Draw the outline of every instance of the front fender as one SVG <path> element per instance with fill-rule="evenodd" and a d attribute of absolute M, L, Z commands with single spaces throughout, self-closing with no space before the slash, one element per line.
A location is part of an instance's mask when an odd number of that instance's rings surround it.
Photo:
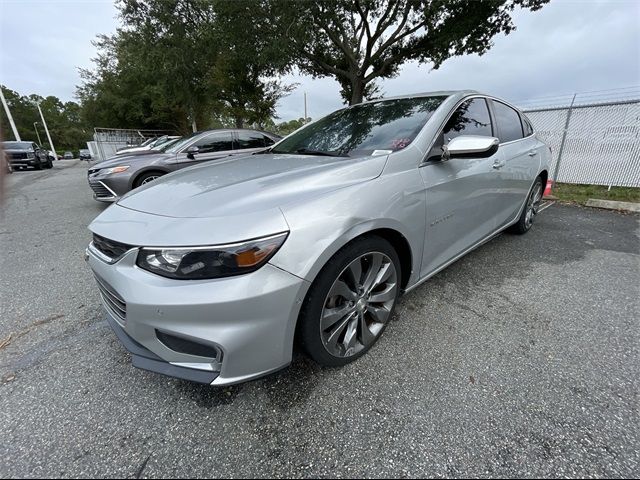
<path fill-rule="evenodd" d="M 270 263 L 310 282 L 314 280 L 322 268 L 340 248 L 358 236 L 377 229 L 391 229 L 402 235 L 407 241 L 411 250 L 412 268 L 409 285 L 416 281 L 423 252 L 426 215 L 424 187 L 420 177 L 409 170 L 379 177 L 369 181 L 332 192 L 299 205 L 287 205 L 281 209 L 290 228 L 289 237 Z"/>

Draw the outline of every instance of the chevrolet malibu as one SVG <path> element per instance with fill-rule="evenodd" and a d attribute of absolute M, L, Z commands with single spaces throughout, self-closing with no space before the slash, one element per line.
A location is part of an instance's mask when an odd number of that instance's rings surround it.
<path fill-rule="evenodd" d="M 390 320 L 399 297 L 506 228 L 521 235 L 532 228 L 549 172 L 550 149 L 537 138 L 527 117 L 507 102 L 472 91 L 431 93 L 367 102 L 340 110 L 302 128 L 261 153 L 195 166 L 165 176 L 122 197 L 90 223 L 93 239 L 87 250 L 87 260 L 95 275 L 110 325 L 132 356 L 134 366 L 171 376 L 214 385 L 227 385 L 260 377 L 289 365 L 295 341 L 314 360 L 324 366 L 342 366 L 362 356 L 379 340 Z"/>

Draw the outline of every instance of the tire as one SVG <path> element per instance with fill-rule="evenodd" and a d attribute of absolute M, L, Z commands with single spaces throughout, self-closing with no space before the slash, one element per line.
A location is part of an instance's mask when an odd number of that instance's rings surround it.
<path fill-rule="evenodd" d="M 37 170 L 42 170 L 43 166 L 42 162 L 40 160 L 35 166 L 34 168 Z"/>
<path fill-rule="evenodd" d="M 523 210 L 520 217 L 516 223 L 509 228 L 509 232 L 517 234 L 522 234 L 526 233 L 531 229 L 538 211 L 543 194 L 542 177 L 537 177 L 529 193 Z"/>
<path fill-rule="evenodd" d="M 328 261 L 312 284 L 303 304 L 298 321 L 298 341 L 308 356 L 322 366 L 335 367 L 348 364 L 365 354 L 379 339 L 391 318 L 400 293 L 401 267 L 397 253 L 390 243 L 380 237 L 374 235 L 359 238 L 345 246 Z M 356 292 L 356 283 L 363 288 Z M 354 280 L 360 270 L 358 283 Z M 375 275 L 369 276 L 373 271 Z"/>
<path fill-rule="evenodd" d="M 165 172 L 155 171 L 149 171 L 151 172 L 146 172 L 139 176 L 135 181 L 133 185 L 135 189 L 136 188 L 149 182 L 154 180 L 159 177 L 165 175 Z"/>
<path fill-rule="evenodd" d="M 51 160 L 49 158 L 46 164 L 46 168 L 49 169 L 53 168 L 53 164 Z"/>

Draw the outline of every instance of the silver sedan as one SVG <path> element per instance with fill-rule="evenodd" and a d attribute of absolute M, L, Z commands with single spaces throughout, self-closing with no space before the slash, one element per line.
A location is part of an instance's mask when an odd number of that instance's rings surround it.
<path fill-rule="evenodd" d="M 214 385 L 226 385 L 260 377 L 290 364 L 294 342 L 299 342 L 306 353 L 322 366 L 341 366 L 353 361 L 373 347 L 387 326 L 401 293 L 411 290 L 471 250 L 506 229 L 523 234 L 533 225 L 548 175 L 550 149 L 537 138 L 526 115 L 504 101 L 472 91 L 439 92 L 372 101 L 339 110 L 291 134 L 264 152 L 188 168 L 165 176 L 122 197 L 89 225 L 94 237 L 87 251 L 111 326 L 132 355 L 134 365 L 155 372 Z"/>

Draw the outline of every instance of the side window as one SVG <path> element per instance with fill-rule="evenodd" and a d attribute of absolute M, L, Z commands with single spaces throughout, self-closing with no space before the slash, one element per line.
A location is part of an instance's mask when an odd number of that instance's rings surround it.
<path fill-rule="evenodd" d="M 530 121 L 529 120 L 526 116 L 522 115 L 521 118 L 524 132 L 524 136 L 527 137 L 534 134 L 533 128 Z"/>
<path fill-rule="evenodd" d="M 208 135 L 195 143 L 194 145 L 199 147 L 200 151 L 199 153 L 206 153 L 231 150 L 233 149 L 232 140 L 232 136 L 230 132 L 222 132 Z"/>
<path fill-rule="evenodd" d="M 509 142 L 523 138 L 523 131 L 519 113 L 510 107 L 502 103 L 495 101 L 493 101 L 494 110 L 499 134 L 499 138 L 501 143 Z"/>
<path fill-rule="evenodd" d="M 275 144 L 277 142 L 271 138 L 265 135 L 264 137 L 265 141 L 265 146 L 270 146 Z"/>
<path fill-rule="evenodd" d="M 493 131 L 488 106 L 486 100 L 482 98 L 475 98 L 462 103 L 456 110 L 447 122 L 443 130 L 437 138 L 432 149 L 429 154 L 427 160 L 437 160 L 441 159 L 443 145 L 448 144 L 453 138 L 464 135 L 472 135 L 493 136 Z"/>
<path fill-rule="evenodd" d="M 265 136 L 258 132 L 239 131 L 237 134 L 237 149 L 243 149 L 262 148 L 266 146 L 265 140 Z"/>
<path fill-rule="evenodd" d="M 444 139 L 447 143 L 453 138 L 464 135 L 473 135 L 492 136 L 492 130 L 491 121 L 487 104 L 485 99 L 479 98 L 475 98 L 465 102 L 456 110 L 443 129 Z"/>

